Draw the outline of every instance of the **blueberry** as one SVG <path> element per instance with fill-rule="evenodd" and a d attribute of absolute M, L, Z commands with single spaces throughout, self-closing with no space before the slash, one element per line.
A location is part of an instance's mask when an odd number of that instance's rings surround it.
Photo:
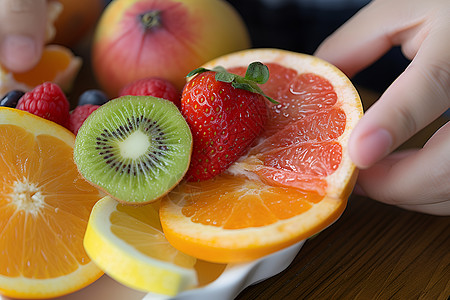
<path fill-rule="evenodd" d="M 107 102 L 109 101 L 109 99 L 104 92 L 101 91 L 96 89 L 89 89 L 91 90 L 87 90 L 81 94 L 79 98 L 78 103 L 79 106 L 87 104 L 98 105 L 102 105 Z"/>
<path fill-rule="evenodd" d="M 0 100 L 0 106 L 15 108 L 20 98 L 25 94 L 23 91 L 17 90 L 13 90 L 9 92 Z"/>

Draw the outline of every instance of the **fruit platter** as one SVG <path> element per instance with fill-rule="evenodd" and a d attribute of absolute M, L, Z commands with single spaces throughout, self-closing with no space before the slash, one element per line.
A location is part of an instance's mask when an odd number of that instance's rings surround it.
<path fill-rule="evenodd" d="M 281 272 L 292 262 L 306 240 L 330 226 L 343 212 L 356 180 L 357 170 L 349 158 L 346 147 L 350 132 L 363 113 L 359 96 L 349 79 L 334 66 L 313 56 L 280 49 L 251 48 L 249 35 L 241 18 L 231 6 L 220 0 L 200 0 L 192 1 L 114 0 L 101 12 L 91 37 L 89 59 L 79 57 L 63 44 L 46 45 L 41 61 L 29 72 L 17 74 L 2 69 L 0 123 L 0 299 L 86 299 L 90 298 L 127 299 L 233 299 L 246 287 Z M 81 63 L 91 62 L 96 89 L 87 89 L 76 100 L 71 97 Z M 178 33 L 177 41 L 166 42 Z"/>

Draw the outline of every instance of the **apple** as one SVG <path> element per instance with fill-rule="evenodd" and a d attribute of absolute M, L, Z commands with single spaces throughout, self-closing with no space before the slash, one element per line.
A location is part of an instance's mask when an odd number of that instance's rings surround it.
<path fill-rule="evenodd" d="M 236 10 L 227 2 L 223 0 L 115 0 L 108 5 L 100 18 L 94 35 L 92 53 L 92 67 L 97 80 L 101 88 L 111 97 L 116 97 L 121 89 L 128 83 L 147 77 L 158 77 L 166 79 L 181 90 L 185 83 L 185 76 L 192 70 L 212 59 L 228 53 L 249 48 L 250 44 L 250 38 L 246 25 Z"/>

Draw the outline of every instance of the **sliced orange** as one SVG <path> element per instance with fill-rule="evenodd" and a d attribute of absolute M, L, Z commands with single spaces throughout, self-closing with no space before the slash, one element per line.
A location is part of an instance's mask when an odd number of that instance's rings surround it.
<path fill-rule="evenodd" d="M 72 157 L 75 137 L 70 131 L 56 124 L 23 111 L 1 107 L 0 112 L 0 294 L 17 298 L 48 298 L 63 295 L 79 289 L 91 283 L 103 274 L 100 270 L 88 257 L 83 246 L 83 239 L 92 206 L 104 195 L 79 176 Z"/>
<path fill-rule="evenodd" d="M 43 50 L 42 56 L 39 62 L 31 69 L 22 73 L 14 73 L 1 66 L 0 67 L 0 97 L 10 91 L 16 89 L 24 91 L 28 91 L 38 85 L 48 81 L 58 84 L 64 91 L 68 91 L 72 86 L 72 84 L 82 64 L 82 59 L 76 56 L 66 47 L 58 45 L 47 45 Z"/>
<path fill-rule="evenodd" d="M 270 112 L 269 121 L 261 138 L 248 154 L 237 161 L 225 173 L 209 181 L 194 183 L 184 182 L 162 200 L 160 215 L 163 229 L 168 241 L 181 251 L 204 260 L 223 263 L 248 261 L 268 254 L 307 238 L 332 224 L 342 213 L 355 182 L 357 171 L 347 154 L 347 142 L 351 131 L 364 112 L 357 92 L 347 77 L 335 67 L 315 57 L 276 49 L 250 49 L 221 57 L 204 66 L 210 68 L 220 65 L 235 73 L 242 74 L 248 64 L 254 61 L 261 61 L 269 67 L 270 80 L 261 87 L 266 94 L 277 100 L 279 104 L 268 103 Z"/>

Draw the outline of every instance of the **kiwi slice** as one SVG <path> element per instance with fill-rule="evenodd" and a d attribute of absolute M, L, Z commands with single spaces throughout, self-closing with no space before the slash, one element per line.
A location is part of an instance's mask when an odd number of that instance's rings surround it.
<path fill-rule="evenodd" d="M 154 201 L 169 192 L 183 177 L 189 166 L 192 148 L 192 135 L 188 125 L 176 106 L 170 101 L 149 96 L 123 96 L 108 102 L 97 109 L 88 117 L 80 128 L 75 141 L 74 154 L 74 160 L 81 175 L 93 184 L 123 203 L 142 204 Z"/>

